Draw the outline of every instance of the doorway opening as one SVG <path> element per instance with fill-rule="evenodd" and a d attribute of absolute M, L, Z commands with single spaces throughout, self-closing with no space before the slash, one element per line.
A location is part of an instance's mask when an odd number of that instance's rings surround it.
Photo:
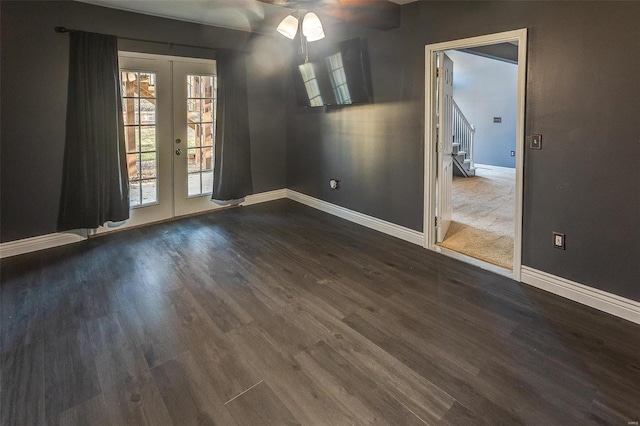
<path fill-rule="evenodd" d="M 524 103 L 526 56 L 526 29 L 441 43 L 426 45 L 425 147 L 425 247 L 510 277 L 520 280 L 522 214 L 522 175 L 524 140 Z"/>

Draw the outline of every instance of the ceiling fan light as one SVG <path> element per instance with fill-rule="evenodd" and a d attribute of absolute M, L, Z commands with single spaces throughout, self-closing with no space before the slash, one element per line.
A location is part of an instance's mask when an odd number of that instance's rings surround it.
<path fill-rule="evenodd" d="M 288 16 L 284 18 L 278 26 L 277 31 L 286 37 L 290 39 L 294 39 L 296 35 L 298 28 L 298 19 L 292 15 L 288 15 Z"/>
<path fill-rule="evenodd" d="M 302 32 L 309 42 L 317 41 L 325 37 L 322 25 L 317 15 L 312 12 L 308 12 L 304 17 L 302 25 Z"/>

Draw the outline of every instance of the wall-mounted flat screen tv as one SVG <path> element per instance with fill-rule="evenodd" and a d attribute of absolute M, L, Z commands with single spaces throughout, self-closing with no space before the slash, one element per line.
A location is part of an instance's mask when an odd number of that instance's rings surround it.
<path fill-rule="evenodd" d="M 354 38 L 340 43 L 327 51 L 316 59 L 294 67 L 294 76 L 296 97 L 298 106 L 305 107 L 318 107 L 330 105 L 346 105 L 368 103 L 373 102 L 373 95 L 370 68 L 366 40 L 361 38 Z"/>

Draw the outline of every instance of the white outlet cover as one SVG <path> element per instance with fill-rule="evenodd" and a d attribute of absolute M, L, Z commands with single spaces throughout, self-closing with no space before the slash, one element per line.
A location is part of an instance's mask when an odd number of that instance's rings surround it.
<path fill-rule="evenodd" d="M 555 249 L 556 248 L 562 249 L 564 250 L 565 239 L 565 235 L 561 233 L 555 232 L 553 234 L 554 240 L 553 240 Z"/>

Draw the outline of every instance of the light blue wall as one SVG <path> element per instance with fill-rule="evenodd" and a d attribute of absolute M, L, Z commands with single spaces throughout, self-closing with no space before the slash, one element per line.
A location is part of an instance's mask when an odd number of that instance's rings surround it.
<path fill-rule="evenodd" d="M 454 61 L 454 99 L 469 121 L 476 127 L 474 151 L 474 162 L 476 163 L 515 168 L 515 157 L 510 157 L 510 151 L 515 151 L 516 137 L 517 77 L 517 65 L 462 52 L 454 51 L 445 52 Z M 493 122 L 493 117 L 502 117 L 502 123 Z"/>

